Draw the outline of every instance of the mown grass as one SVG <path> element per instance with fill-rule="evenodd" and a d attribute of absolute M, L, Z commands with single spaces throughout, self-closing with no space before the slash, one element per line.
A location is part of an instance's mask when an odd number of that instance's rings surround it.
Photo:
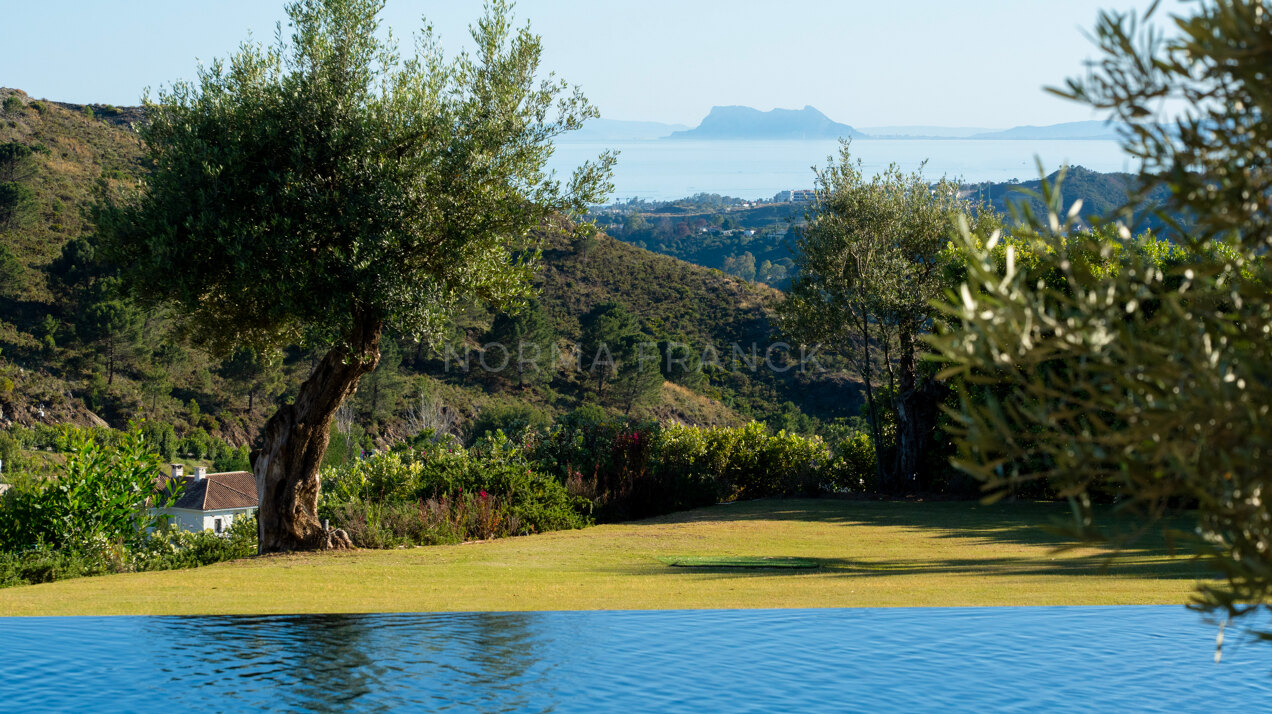
<path fill-rule="evenodd" d="M 0 590 L 0 615 L 211 614 L 511 610 L 911 606 L 1167 604 L 1186 602 L 1197 578 L 1204 575 L 1191 560 L 1170 557 L 1157 542 L 1115 555 L 1091 547 L 1055 552 L 1062 541 L 1039 527 L 1066 512 L 1057 504 L 1000 504 L 790 500 L 749 502 L 717 506 L 646 521 L 480 543 L 387 551 L 293 555 L 249 559 L 190 570 L 105 576 Z M 668 566 L 663 560 L 678 557 L 786 557 L 816 559 L 816 569 L 700 569 Z"/>

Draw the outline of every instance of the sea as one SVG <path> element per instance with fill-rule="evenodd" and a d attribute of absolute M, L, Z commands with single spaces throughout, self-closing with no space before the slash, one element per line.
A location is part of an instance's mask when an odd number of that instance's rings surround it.
<path fill-rule="evenodd" d="M 609 149 L 619 152 L 613 177 L 614 190 L 608 201 L 639 199 L 653 201 L 670 200 L 708 192 L 750 200 L 773 198 L 779 191 L 813 188 L 815 166 L 825 166 L 829 158 L 839 154 L 839 144 L 836 140 L 700 141 L 654 139 L 637 141 L 559 143 L 548 167 L 565 177 L 575 167 Z M 858 139 L 851 144 L 852 158 L 860 160 L 867 175 L 877 174 L 895 162 L 905 173 L 920 169 L 930 181 L 945 177 L 966 182 L 1033 180 L 1046 175 L 1066 165 L 1079 166 L 1098 172 L 1137 172 L 1138 164 L 1113 140 Z"/>

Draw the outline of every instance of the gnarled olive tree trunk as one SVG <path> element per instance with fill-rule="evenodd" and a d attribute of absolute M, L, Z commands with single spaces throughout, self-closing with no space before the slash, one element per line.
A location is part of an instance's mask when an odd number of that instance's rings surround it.
<path fill-rule="evenodd" d="M 353 545 L 343 530 L 326 530 L 318 519 L 317 508 L 320 486 L 319 469 L 326 451 L 333 417 L 344 400 L 355 393 L 360 377 L 376 368 L 380 355 L 379 346 L 382 324 L 379 320 L 359 320 L 344 345 L 331 349 L 302 384 L 294 402 L 280 408 L 265 425 L 262 448 L 252 453 L 252 466 L 259 496 L 258 531 L 260 553 L 348 548 Z"/>

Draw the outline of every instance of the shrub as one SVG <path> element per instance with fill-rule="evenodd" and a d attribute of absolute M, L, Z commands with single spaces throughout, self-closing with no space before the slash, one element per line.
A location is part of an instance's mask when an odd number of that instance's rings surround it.
<path fill-rule="evenodd" d="M 471 492 L 452 497 L 445 495 L 416 502 L 396 502 L 384 503 L 356 500 L 340 504 L 334 511 L 333 521 L 348 532 L 356 546 L 371 548 L 387 548 L 409 545 L 428 545 L 462 542 L 466 540 L 494 538 L 520 534 L 521 524 L 500 499 L 485 492 Z"/>
<path fill-rule="evenodd" d="M 148 536 L 143 536 L 130 545 L 98 536 L 73 548 L 49 548 L 42 544 L 19 552 L 0 552 L 0 587 L 42 583 L 78 577 L 125 572 L 161 570 L 195 567 L 254 555 L 257 549 L 256 522 L 254 517 L 235 519 L 226 535 L 218 536 L 210 531 L 192 532 L 176 530 L 159 530 Z"/>
<path fill-rule="evenodd" d="M 570 495 L 560 481 L 534 467 L 522 450 L 499 432 L 468 449 L 438 446 L 428 449 L 382 454 L 324 471 L 321 512 L 333 525 L 349 531 L 355 542 L 370 547 L 384 547 L 409 543 L 420 544 L 533 533 L 582 527 L 587 524 L 588 503 Z"/>
<path fill-rule="evenodd" d="M 196 567 L 255 555 L 257 551 L 257 524 L 255 516 L 236 518 L 224 535 L 218 535 L 208 530 L 192 532 L 175 529 L 160 529 L 142 541 L 130 554 L 130 569 L 138 571 L 163 570 Z"/>
<path fill-rule="evenodd" d="M 0 432 L 0 476 L 23 470 L 23 460 L 21 442 L 10 433 Z"/>
<path fill-rule="evenodd" d="M 875 449 L 869 434 L 863 431 L 855 431 L 850 433 L 838 435 L 831 445 L 832 459 L 823 482 L 823 487 L 830 490 L 862 493 L 878 491 L 878 475 Z"/>
<path fill-rule="evenodd" d="M 654 515 L 668 510 L 648 500 L 657 496 L 653 484 L 649 483 L 652 436 L 658 429 L 657 423 L 643 424 L 610 418 L 602 412 L 580 409 L 572 413 L 551 429 L 530 434 L 525 443 L 525 452 L 540 468 L 568 486 L 571 494 L 591 501 L 600 520 L 613 521 Z"/>
<path fill-rule="evenodd" d="M 0 503 L 0 549 L 14 551 L 37 547 L 74 550 L 96 541 L 133 542 L 155 522 L 146 505 L 165 506 L 173 501 L 175 493 L 160 493 L 155 489 L 160 461 L 149 450 L 142 431 L 135 429 L 120 435 L 116 444 L 101 443 L 90 430 L 68 430 L 65 434 L 71 451 L 60 474 L 54 479 L 29 479 L 15 483 Z"/>
<path fill-rule="evenodd" d="M 543 411 L 528 404 L 495 404 L 484 408 L 478 415 L 473 424 L 470 434 L 470 440 L 474 442 L 496 431 L 501 431 L 510 438 L 518 441 L 527 431 L 546 428 L 552 423 L 551 417 Z"/>
<path fill-rule="evenodd" d="M 25 223 L 25 218 L 30 208 L 36 204 L 36 194 L 28 185 L 14 181 L 0 182 L 0 226 L 19 227 Z"/>
<path fill-rule="evenodd" d="M 0 587 L 45 583 L 63 579 L 120 572 L 116 563 L 98 553 L 88 553 L 81 550 L 68 551 L 40 548 L 18 553 L 0 551 Z"/>
<path fill-rule="evenodd" d="M 605 416 L 593 421 L 575 412 L 554 428 L 527 439 L 526 450 L 540 467 L 568 485 L 571 491 L 594 502 L 598 519 L 608 521 L 647 517 L 716 503 L 721 500 L 775 496 L 816 495 L 831 459 L 828 447 L 819 437 L 804 437 L 782 431 L 771 435 L 763 424 L 753 422 L 742 428 L 707 428 L 616 420 Z"/>
<path fill-rule="evenodd" d="M 752 422 L 741 428 L 714 428 L 707 431 L 708 447 L 718 452 L 711 457 L 722 467 L 719 476 L 733 489 L 736 498 L 756 498 L 774 496 L 815 495 L 818 491 L 819 470 L 830 461 L 828 448 L 819 437 L 803 437 L 783 431 L 770 435 L 765 426 L 757 422 Z"/>
<path fill-rule="evenodd" d="M 249 448 L 244 445 L 237 448 L 227 447 L 219 453 L 213 463 L 214 472 L 251 471 Z"/>

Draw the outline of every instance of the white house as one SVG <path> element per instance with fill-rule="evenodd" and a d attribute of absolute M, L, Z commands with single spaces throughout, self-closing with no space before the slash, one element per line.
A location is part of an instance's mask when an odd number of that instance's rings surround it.
<path fill-rule="evenodd" d="M 183 464 L 171 464 L 171 474 L 159 477 L 159 486 L 166 487 L 175 481 L 180 483 L 179 495 L 171 507 L 156 510 L 157 515 L 168 517 L 170 523 L 183 530 L 194 531 L 210 530 L 218 534 L 226 532 L 235 519 L 253 514 L 257 510 L 258 498 L 254 474 L 245 471 L 210 473 L 203 467 L 196 468 L 193 476 L 185 476 Z"/>

